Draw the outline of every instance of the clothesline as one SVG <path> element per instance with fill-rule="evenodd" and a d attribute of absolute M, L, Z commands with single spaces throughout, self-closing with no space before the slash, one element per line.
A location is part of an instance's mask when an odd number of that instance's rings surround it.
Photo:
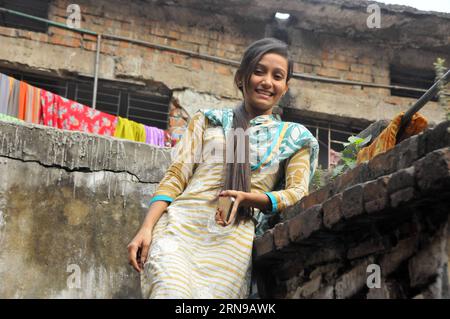
<path fill-rule="evenodd" d="M 109 136 L 141 142 L 161 147 L 170 146 L 170 137 L 164 130 L 154 127 L 149 126 L 127 119 L 96 110 L 90 107 L 45 90 L 32 86 L 25 82 L 15 79 L 4 74 L 0 73 L 0 114 L 4 115 L 31 123 L 40 124 L 57 128 Z"/>

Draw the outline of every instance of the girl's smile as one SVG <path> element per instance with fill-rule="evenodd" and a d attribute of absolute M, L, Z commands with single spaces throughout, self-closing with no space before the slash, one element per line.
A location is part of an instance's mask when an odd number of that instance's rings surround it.
<path fill-rule="evenodd" d="M 244 96 L 247 111 L 253 116 L 255 116 L 272 113 L 272 109 L 278 102 L 282 96 L 288 89 L 287 81 L 288 67 L 288 62 L 286 58 L 276 53 L 266 53 L 261 59 L 256 66 L 249 80 Z"/>

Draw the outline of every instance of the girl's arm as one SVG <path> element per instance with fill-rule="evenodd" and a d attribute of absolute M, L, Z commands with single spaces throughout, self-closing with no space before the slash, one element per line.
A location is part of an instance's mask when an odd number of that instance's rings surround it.
<path fill-rule="evenodd" d="M 158 186 L 150 203 L 157 201 L 165 201 L 169 203 L 171 202 L 179 195 L 183 192 L 193 174 L 195 165 L 199 163 L 202 159 L 203 141 L 203 135 L 207 124 L 207 120 L 202 112 L 198 111 L 192 118 L 182 137 L 174 149 L 175 153 L 172 157 L 172 162 Z"/>
<path fill-rule="evenodd" d="M 224 226 L 230 224 L 233 220 L 238 208 L 240 205 L 257 208 L 263 211 L 279 212 L 289 206 L 293 205 L 303 197 L 308 194 L 310 171 L 310 157 L 308 148 L 303 148 L 296 152 L 292 157 L 288 159 L 285 176 L 286 180 L 286 187 L 284 190 L 262 193 L 253 193 L 231 190 L 222 191 L 219 196 L 231 196 L 235 197 L 235 202 L 232 210 L 230 219 L 228 223 L 224 222 L 220 217 L 220 213 L 216 211 L 216 219 L 219 224 Z"/>
<path fill-rule="evenodd" d="M 147 259 L 148 254 L 152 239 L 152 232 L 154 227 L 162 215 L 165 211 L 169 204 L 164 201 L 156 201 L 152 203 L 141 227 L 138 232 L 128 246 L 128 257 L 130 265 L 132 265 L 135 270 L 139 272 L 142 271 L 144 265 Z"/>
<path fill-rule="evenodd" d="M 166 172 L 163 178 L 160 182 L 150 202 L 150 208 L 140 229 L 128 246 L 128 256 L 129 262 L 139 273 L 142 269 L 146 261 L 152 239 L 152 232 L 154 227 L 171 202 L 180 194 L 183 192 L 193 174 L 195 165 L 200 162 L 202 153 L 203 135 L 206 125 L 206 119 L 202 112 L 197 112 L 192 118 L 183 136 L 176 146 L 172 162 Z"/>
<path fill-rule="evenodd" d="M 287 163 L 285 175 L 285 184 L 286 186 L 284 190 L 268 192 L 264 193 L 270 200 L 271 205 L 270 206 L 272 212 L 278 212 L 283 210 L 287 207 L 295 204 L 302 198 L 308 194 L 310 175 L 310 155 L 309 148 L 302 148 L 289 158 Z"/>

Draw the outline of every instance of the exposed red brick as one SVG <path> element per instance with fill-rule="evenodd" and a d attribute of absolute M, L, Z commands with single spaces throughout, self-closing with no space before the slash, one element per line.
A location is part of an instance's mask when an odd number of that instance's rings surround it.
<path fill-rule="evenodd" d="M 368 178 L 368 174 L 369 172 L 367 163 L 361 163 L 354 168 L 348 171 L 338 177 L 333 184 L 335 193 L 343 190 L 358 183 L 365 182 Z"/>
<path fill-rule="evenodd" d="M 342 193 L 340 193 L 332 197 L 323 203 L 323 215 L 324 223 L 325 227 L 330 228 L 335 224 L 341 220 L 342 220 L 343 216 L 342 209 L 341 210 L 342 198 Z"/>
<path fill-rule="evenodd" d="M 406 188 L 414 187 L 415 179 L 415 169 L 412 165 L 411 167 L 403 169 L 400 170 L 392 174 L 388 184 L 388 192 L 391 194 L 399 190 Z"/>
<path fill-rule="evenodd" d="M 450 185 L 450 148 L 446 148 L 434 151 L 426 156 L 422 159 L 415 163 L 417 174 L 417 181 L 419 189 L 423 191 L 428 191 L 441 188 L 441 184 Z"/>
<path fill-rule="evenodd" d="M 8 28 L 1 26 L 0 27 L 0 34 L 5 36 L 12 37 L 16 36 L 16 29 Z"/>
<path fill-rule="evenodd" d="M 321 204 L 322 203 L 329 198 L 330 194 L 330 185 L 328 185 L 310 194 L 304 198 L 304 209 L 306 209 L 313 206 L 317 204 Z"/>
<path fill-rule="evenodd" d="M 373 158 L 368 162 L 368 172 L 369 178 L 374 179 L 379 177 L 385 175 L 389 174 L 393 172 L 397 169 L 397 164 L 398 160 L 396 157 L 395 149 L 393 150 L 379 154 Z"/>
<path fill-rule="evenodd" d="M 343 192 L 342 203 L 342 212 L 345 218 L 348 219 L 361 214 L 364 212 L 363 203 L 363 186 L 359 184 L 351 187 L 347 189 Z"/>
<path fill-rule="evenodd" d="M 368 83 L 372 83 L 373 81 L 371 76 L 366 74 L 362 74 L 349 72 L 347 73 L 346 74 L 345 79 L 352 81 L 363 82 Z"/>
<path fill-rule="evenodd" d="M 230 67 L 228 67 L 224 65 L 217 65 L 215 69 L 216 69 L 216 70 L 219 74 L 227 76 L 232 75 L 232 73 L 229 68 Z"/>
<path fill-rule="evenodd" d="M 313 232 L 319 230 L 322 225 L 322 205 L 316 205 L 304 211 L 295 217 L 288 221 L 289 233 L 289 238 L 291 242 L 296 242 L 309 237 Z"/>
<path fill-rule="evenodd" d="M 314 68 L 317 75 L 326 77 L 339 78 L 340 76 L 340 71 L 339 71 L 335 69 L 320 67 Z"/>
<path fill-rule="evenodd" d="M 364 200 L 364 208 L 367 213 L 373 213 L 378 212 L 388 207 L 389 199 L 387 190 L 387 186 L 390 176 L 385 176 L 379 178 L 376 180 L 365 183 L 364 186 L 363 196 Z"/>
<path fill-rule="evenodd" d="M 172 55 L 172 62 L 177 65 L 183 65 L 184 59 L 184 57 L 180 55 Z"/>
<path fill-rule="evenodd" d="M 411 200 L 415 197 L 415 191 L 413 187 L 409 187 L 397 191 L 391 194 L 390 197 L 391 207 L 394 207 L 392 208 L 398 207 L 401 203 L 405 203 L 410 201 Z"/>
<path fill-rule="evenodd" d="M 399 169 L 405 168 L 411 166 L 413 162 L 419 158 L 419 153 L 418 149 L 419 145 L 419 141 L 418 136 L 413 136 L 399 143 L 395 148 L 395 155 L 394 155 L 397 159 L 397 163 L 396 167 Z"/>
<path fill-rule="evenodd" d="M 76 38 L 65 36 L 58 35 L 54 35 L 50 37 L 49 38 L 49 42 L 53 44 L 71 47 L 81 47 L 81 42 L 80 38 Z"/>
<path fill-rule="evenodd" d="M 424 154 L 429 153 L 437 149 L 450 146 L 450 121 L 445 121 L 440 123 L 432 130 L 428 130 L 422 134 L 418 135 L 419 140 L 419 144 L 418 148 L 421 153 L 419 153 L 419 157 L 423 156 Z"/>
<path fill-rule="evenodd" d="M 281 223 L 277 224 L 274 228 L 273 237 L 274 235 L 274 244 L 276 249 L 280 249 L 287 246 L 289 243 L 289 231 L 287 222 L 283 223 Z"/>
<path fill-rule="evenodd" d="M 200 60 L 196 59 L 192 59 L 191 61 L 191 65 L 194 71 L 195 70 L 202 70 L 202 64 Z"/>
<path fill-rule="evenodd" d="M 350 66 L 348 63 L 341 61 L 334 60 L 330 61 L 324 61 L 323 63 L 324 67 L 329 68 L 346 71 L 350 70 Z"/>
<path fill-rule="evenodd" d="M 255 239 L 254 242 L 254 247 L 256 255 L 256 257 L 260 257 L 273 251 L 274 250 L 274 246 L 273 229 L 269 229 L 271 230 L 266 231 L 262 236 Z"/>

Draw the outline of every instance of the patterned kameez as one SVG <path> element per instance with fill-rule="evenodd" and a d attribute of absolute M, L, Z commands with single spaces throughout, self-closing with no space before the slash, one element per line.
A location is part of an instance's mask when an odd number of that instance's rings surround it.
<path fill-rule="evenodd" d="M 196 112 L 176 147 L 172 162 L 160 183 L 151 201 L 163 200 L 170 203 L 153 230 L 153 239 L 148 258 L 141 276 L 141 286 L 145 298 L 247 298 L 249 294 L 251 269 L 252 246 L 256 231 L 262 233 L 266 224 L 267 216 L 278 213 L 286 207 L 294 204 L 308 193 L 308 186 L 317 162 L 318 145 L 316 140 L 307 129 L 298 123 L 284 122 L 276 115 L 263 115 L 253 118 L 250 122 L 249 134 L 250 140 L 251 192 L 266 194 L 272 203 L 271 212 L 261 212 L 255 208 L 255 222 L 250 220 L 237 226 L 233 224 L 225 227 L 216 224 L 215 219 L 217 204 L 217 196 L 223 187 L 225 178 L 225 160 L 224 151 L 228 134 L 232 128 L 233 113 L 231 109 L 215 110 L 207 109 Z M 283 173 L 285 180 L 285 189 L 277 191 L 272 190 Z"/>

